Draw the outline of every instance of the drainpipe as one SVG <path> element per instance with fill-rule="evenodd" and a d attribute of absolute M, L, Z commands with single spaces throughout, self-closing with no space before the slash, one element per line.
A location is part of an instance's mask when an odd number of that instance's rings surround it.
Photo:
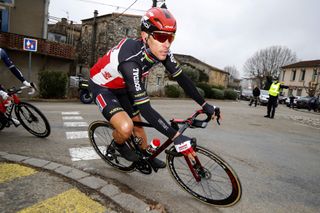
<path fill-rule="evenodd" d="M 97 20 L 96 20 L 98 15 L 98 11 L 96 9 L 94 12 L 93 25 L 93 27 L 91 43 L 91 49 L 90 62 L 89 64 L 91 68 L 94 64 L 95 62 L 95 58 L 96 42 L 97 25 Z"/>
<path fill-rule="evenodd" d="M 48 33 L 48 13 L 50 0 L 45 0 L 44 7 L 44 11 L 43 26 L 43 33 L 42 37 L 43 39 L 47 39 Z"/>

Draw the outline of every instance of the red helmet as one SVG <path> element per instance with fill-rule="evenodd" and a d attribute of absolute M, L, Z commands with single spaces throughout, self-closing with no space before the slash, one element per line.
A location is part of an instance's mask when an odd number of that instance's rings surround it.
<path fill-rule="evenodd" d="M 175 33 L 176 31 L 176 21 L 172 14 L 166 9 L 164 8 L 154 7 L 150 9 L 149 9 L 143 17 L 142 16 L 141 23 L 141 31 L 144 31 L 150 33 L 154 31 L 160 31 L 171 32 Z"/>

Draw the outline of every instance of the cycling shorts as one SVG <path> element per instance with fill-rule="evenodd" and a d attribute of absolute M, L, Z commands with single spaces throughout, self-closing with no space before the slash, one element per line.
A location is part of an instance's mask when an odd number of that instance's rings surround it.
<path fill-rule="evenodd" d="M 117 113 L 123 111 L 127 112 L 127 113 L 131 119 L 132 118 L 139 114 L 139 109 L 135 106 L 133 106 L 134 102 L 133 101 L 130 97 L 126 89 L 110 89 L 100 86 L 89 80 L 90 89 L 91 89 L 95 103 L 98 105 L 99 109 L 107 120 L 110 121 L 111 117 Z"/>

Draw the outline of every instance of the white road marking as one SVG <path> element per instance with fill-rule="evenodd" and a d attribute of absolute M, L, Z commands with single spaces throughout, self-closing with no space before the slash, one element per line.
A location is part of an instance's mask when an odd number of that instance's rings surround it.
<path fill-rule="evenodd" d="M 72 161 L 89 160 L 101 159 L 97 153 L 95 151 L 93 147 L 83 147 L 79 148 L 70 148 L 69 151 L 71 158 Z M 102 149 L 104 153 L 105 151 L 105 147 L 100 147 L 101 151 Z"/>
<path fill-rule="evenodd" d="M 81 116 L 63 116 L 62 119 L 65 120 L 83 120 L 83 117 Z"/>
<path fill-rule="evenodd" d="M 77 115 L 81 114 L 77 111 L 73 111 L 69 112 L 61 112 L 62 115 Z"/>
<path fill-rule="evenodd" d="M 88 125 L 88 123 L 86 122 L 64 122 L 64 126 L 67 127 L 87 127 Z"/>
<path fill-rule="evenodd" d="M 88 138 L 88 131 L 76 131 L 74 132 L 66 132 L 66 138 L 69 139 L 75 139 Z"/>

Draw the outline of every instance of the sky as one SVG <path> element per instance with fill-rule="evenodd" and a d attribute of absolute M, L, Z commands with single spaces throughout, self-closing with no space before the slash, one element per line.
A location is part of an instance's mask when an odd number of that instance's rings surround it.
<path fill-rule="evenodd" d="M 276 45 L 287 47 L 297 55 L 298 60 L 320 60 L 320 0 L 314 0 L 203 0 L 166 0 L 167 7 L 177 20 L 177 30 L 176 37 L 171 48 L 172 52 L 180 54 L 190 55 L 212 66 L 223 69 L 227 66 L 235 66 L 242 76 L 244 75 L 243 70 L 243 66 L 247 60 L 254 55 L 257 51 Z M 65 17 L 66 18 L 80 24 L 82 19 L 92 18 L 94 10 L 98 10 L 99 15 L 103 15 L 115 12 L 121 13 L 136 0 L 50 0 L 49 9 L 49 16 L 59 18 Z M 143 15 L 152 5 L 152 0 L 139 0 L 128 10 L 124 13 L 129 14 Z"/>

